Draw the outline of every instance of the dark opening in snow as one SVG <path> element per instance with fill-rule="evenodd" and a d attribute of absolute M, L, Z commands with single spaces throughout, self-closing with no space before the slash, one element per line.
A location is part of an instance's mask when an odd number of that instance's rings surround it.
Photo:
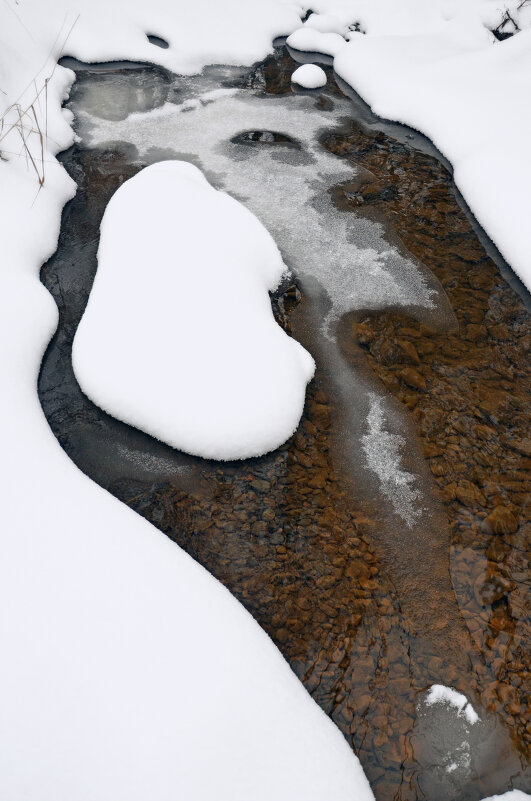
<path fill-rule="evenodd" d="M 163 49 L 169 49 L 169 42 L 163 38 L 156 35 L 146 34 L 148 41 L 152 44 Z"/>

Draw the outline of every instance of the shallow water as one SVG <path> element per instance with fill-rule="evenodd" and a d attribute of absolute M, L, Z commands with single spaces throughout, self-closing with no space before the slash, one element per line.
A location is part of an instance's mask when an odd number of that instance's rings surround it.
<path fill-rule="evenodd" d="M 529 324 L 521 302 L 484 251 L 460 205 L 447 173 L 426 142 L 400 126 L 379 123 L 359 101 L 353 105 L 335 86 L 321 94 L 292 93 L 289 82 L 294 63 L 280 48 L 273 57 L 249 71 L 210 67 L 197 78 L 175 78 L 153 68 L 128 65 L 77 68 L 78 79 L 70 101 L 82 142 L 63 156 L 65 165 L 80 187 L 77 196 L 65 209 L 58 251 L 43 269 L 42 279 L 60 306 L 60 326 L 43 362 L 38 389 L 45 413 L 60 443 L 83 471 L 157 525 L 223 582 L 271 635 L 311 694 L 339 726 L 360 757 L 378 799 L 475 799 L 514 786 L 526 788 L 524 753 L 531 734 L 525 685 L 525 640 L 529 609 L 521 580 L 524 574 L 526 486 L 525 422 L 529 396 L 521 347 Z M 70 360 L 71 341 L 87 300 L 95 270 L 99 223 L 107 201 L 120 184 L 147 163 L 177 156 L 201 165 L 212 183 L 238 197 L 261 218 L 276 239 L 293 274 L 272 300 L 277 320 L 315 355 L 317 368 L 299 430 L 286 445 L 266 457 L 235 463 L 210 462 L 184 455 L 107 416 L 84 397 L 75 381 Z M 432 683 L 451 684 L 467 694 L 482 720 L 466 730 L 454 711 L 422 705 L 422 692 Z M 490 527 L 484 520 L 501 498 L 508 511 Z M 519 405 L 516 415 L 495 392 L 516 393 Z M 502 365 L 496 374 L 479 381 L 478 370 L 489 364 Z M 503 475 L 490 494 L 482 487 L 494 471 Z M 469 437 L 475 425 L 493 429 L 490 435 Z M 511 336 L 497 339 L 498 324 L 505 324 Z M 477 473 L 477 452 L 484 461 L 482 476 Z"/>

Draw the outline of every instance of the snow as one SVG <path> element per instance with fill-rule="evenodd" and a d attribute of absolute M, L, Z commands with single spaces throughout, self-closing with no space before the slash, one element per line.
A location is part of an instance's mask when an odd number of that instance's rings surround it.
<path fill-rule="evenodd" d="M 275 323 L 268 293 L 276 288 L 286 268 L 278 249 L 268 232 L 251 212 L 228 195 L 212 188 L 198 168 L 183 161 L 164 161 L 147 168 L 121 186 L 108 204 L 102 221 L 97 273 L 86 310 L 74 338 L 73 363 L 76 376 L 84 392 L 108 413 L 188 453 L 214 459 L 237 459 L 260 455 L 276 448 L 294 433 L 303 410 L 306 386 L 316 368 L 310 355 Z"/>
<path fill-rule="evenodd" d="M 429 706 L 440 703 L 449 705 L 457 709 L 466 719 L 471 725 L 475 724 L 480 718 L 466 697 L 454 689 L 443 685 L 432 685 L 424 702 Z"/>
<path fill-rule="evenodd" d="M 291 81 L 299 85 L 304 88 L 313 89 L 325 86 L 327 82 L 326 75 L 323 69 L 316 65 L 312 64 L 305 64 L 302 65 L 294 71 L 291 77 Z"/>
<path fill-rule="evenodd" d="M 0 346 L 3 369 L 0 402 L 3 494 L 0 573 L 0 634 L 3 656 L 0 666 L 0 798 L 30 801 L 146 801 L 226 799 L 372 799 L 372 795 L 358 761 L 337 729 L 311 699 L 267 636 L 228 592 L 165 536 L 83 476 L 64 454 L 45 421 L 35 390 L 42 355 L 57 323 L 57 308 L 39 280 L 39 268 L 56 247 L 62 206 L 75 193 L 75 186 L 55 158 L 56 152 L 72 144 L 71 115 L 59 109 L 74 74 L 54 65 L 78 10 L 82 12 L 68 41 L 68 51 L 81 58 L 163 59 L 182 71 L 192 72 L 210 61 L 254 62 L 270 50 L 272 36 L 291 31 L 299 19 L 295 9 L 275 2 L 236 0 L 221 4 L 206 0 L 188 6 L 157 0 L 150 2 L 74 2 L 29 0 L 0 6 L 0 112 L 5 114 L 0 150 L 0 234 L 2 245 L 0 272 Z M 22 119 L 24 137 L 44 183 L 39 192 L 37 175 L 22 149 L 17 110 L 10 105 L 19 100 L 29 111 Z M 167 51 L 149 44 L 145 33 L 160 34 L 171 43 Z M 41 130 L 47 133 L 43 149 L 30 106 L 32 100 Z"/>
<path fill-rule="evenodd" d="M 520 790 L 511 790 L 507 792 L 500 795 L 491 796 L 491 797 L 483 799 L 483 801 L 526 801 L 526 799 L 531 799 L 531 795 L 528 794 Z"/>
<path fill-rule="evenodd" d="M 531 93 L 531 30 L 526 30 L 511 39 L 495 44 L 488 42 L 480 48 L 459 46 L 450 35 L 407 37 L 363 37 L 360 33 L 337 55 L 334 65 L 339 75 L 356 89 L 379 115 L 405 123 L 427 135 L 453 165 L 455 182 L 482 225 L 526 285 L 531 286 L 531 231 L 526 221 L 531 203 L 531 165 L 524 152 L 525 143 L 531 135 L 531 108 L 521 100 Z"/>
<path fill-rule="evenodd" d="M 339 17 L 333 14 L 320 14 L 312 13 L 308 18 L 304 24 L 304 28 L 310 28 L 323 33 L 337 33 L 341 35 L 344 33 L 345 26 Z"/>
<path fill-rule="evenodd" d="M 177 77 L 172 87 L 184 97 L 181 104 L 170 103 L 148 112 L 132 113 L 121 121 L 109 121 L 94 107 L 89 115 L 75 107 L 79 133 L 88 147 L 103 147 L 114 141 L 129 142 L 138 150 L 138 164 L 147 164 L 160 153 L 186 154 L 203 168 L 206 174 L 215 177 L 217 187 L 242 200 L 272 234 L 286 262 L 304 284 L 305 292 L 312 293 L 316 285 L 325 289 L 328 304 L 321 321 L 323 330 L 329 335 L 335 322 L 346 312 L 357 309 L 381 309 L 392 303 L 415 309 L 417 314 L 428 308 L 431 316 L 444 317 L 438 308 L 445 300 L 428 273 L 420 270 L 418 264 L 389 245 L 379 224 L 348 214 L 339 214 L 330 197 L 330 188 L 355 179 L 355 169 L 352 164 L 335 156 L 321 147 L 319 139 L 323 129 L 339 125 L 350 109 L 347 98 L 336 97 L 332 111 L 318 111 L 313 96 L 306 94 L 284 97 L 256 97 L 243 89 L 218 98 L 215 102 L 204 103 L 204 97 L 211 98 L 220 77 L 215 70 L 193 81 Z M 245 131 L 278 131 L 291 138 L 296 145 L 290 148 L 239 144 L 236 138 Z"/>
<path fill-rule="evenodd" d="M 406 124 L 428 136 L 453 166 L 455 182 L 476 217 L 511 266 L 527 286 L 531 288 L 531 229 L 526 223 L 531 206 L 531 164 L 527 156 L 527 142 L 531 136 L 531 107 L 525 100 L 531 93 L 531 30 L 527 29 L 502 42 L 497 42 L 490 31 L 501 24 L 505 6 L 522 29 L 531 25 L 531 9 L 512 0 L 502 6 L 494 0 L 463 0 L 459 4 L 442 0 L 371 0 L 319 0 L 311 6 L 315 12 L 323 11 L 323 29 L 330 14 L 336 15 L 342 23 L 356 29 L 348 33 L 349 43 L 330 45 L 321 33 L 317 14 L 310 31 L 305 23 L 287 39 L 291 47 L 335 56 L 334 69 L 380 116 Z"/>
<path fill-rule="evenodd" d="M 0 112 L 5 116 L 0 142 L 0 231 L 2 250 L 0 306 L 3 391 L 0 397 L 0 433 L 3 449 L 2 559 L 0 563 L 0 633 L 4 657 L 0 665 L 0 797 L 30 801 L 115 801 L 231 799 L 368 799 L 372 796 L 358 762 L 333 724 L 311 700 L 265 634 L 225 590 L 163 535 L 81 475 L 66 457 L 45 422 L 35 391 L 40 360 L 57 322 L 57 309 L 38 279 L 39 267 L 56 248 L 61 209 L 76 189 L 54 156 L 73 141 L 70 114 L 59 108 L 74 75 L 54 64 L 63 51 L 88 61 L 129 59 L 157 63 L 181 74 L 192 74 L 208 63 L 248 64 L 268 54 L 273 37 L 293 33 L 300 25 L 301 7 L 281 0 L 205 0 L 177 6 L 172 0 L 25 0 L 16 4 L 7 0 L 0 7 Z M 529 136 L 530 31 L 496 44 L 488 31 L 502 19 L 497 0 L 370 0 L 313 0 L 312 9 L 336 15 L 345 27 L 357 24 L 368 36 L 355 36 L 337 52 L 336 68 L 380 114 L 408 123 L 429 135 L 454 166 L 456 181 L 476 215 L 512 265 L 529 285 L 530 231 L 527 220 L 531 185 L 526 147 Z M 404 297 L 426 290 L 412 279 L 414 267 L 385 256 L 380 242 L 372 251 L 385 285 L 380 301 L 397 280 Z M 346 292 L 332 272 L 327 278 L 336 312 L 356 302 L 352 284 Z M 506 3 L 522 27 L 531 23 L 529 7 L 516 12 L 516 0 Z M 237 100 L 228 98 L 203 105 L 196 112 L 207 115 Z M 168 50 L 149 43 L 147 33 L 167 39 Z M 529 796 L 514 790 L 501 797 L 515 801 Z M 47 133 L 42 151 L 31 103 L 41 130 Z M 308 197 L 306 174 L 300 183 L 304 199 Z M 296 241 L 286 228 L 286 242 Z M 366 256 L 355 250 L 360 265 Z"/>
<path fill-rule="evenodd" d="M 321 32 L 318 30 L 304 26 L 296 31 L 287 38 L 287 45 L 292 49 L 305 52 L 320 53 L 330 56 L 336 56 L 343 48 L 346 43 L 345 39 L 338 33 L 330 32 Z"/>

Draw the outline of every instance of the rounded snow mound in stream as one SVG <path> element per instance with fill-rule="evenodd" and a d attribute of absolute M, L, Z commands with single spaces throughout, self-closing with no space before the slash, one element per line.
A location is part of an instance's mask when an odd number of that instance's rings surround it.
<path fill-rule="evenodd" d="M 296 429 L 303 409 L 306 386 L 316 367 L 310 354 L 278 326 L 273 316 L 268 292 L 275 289 L 286 269 L 276 244 L 259 220 L 235 199 L 213 188 L 196 166 L 180 161 L 166 161 L 150 166 L 123 184 L 112 198 L 102 219 L 97 275 L 73 345 L 73 367 L 82 389 L 96 404 L 115 417 L 193 455 L 226 460 L 261 455 L 280 446 Z"/>
<path fill-rule="evenodd" d="M 326 74 L 322 68 L 314 64 L 304 64 L 295 70 L 290 78 L 292 82 L 304 88 L 311 89 L 319 88 L 325 86 L 327 82 Z"/>

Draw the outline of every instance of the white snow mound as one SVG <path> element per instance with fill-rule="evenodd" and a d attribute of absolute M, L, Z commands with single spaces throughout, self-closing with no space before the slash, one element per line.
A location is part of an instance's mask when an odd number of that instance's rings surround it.
<path fill-rule="evenodd" d="M 345 39 L 339 34 L 334 32 L 322 32 L 314 28 L 303 26 L 292 33 L 286 40 L 288 46 L 293 49 L 303 52 L 323 54 L 334 58 L 344 47 L 346 43 Z"/>
<path fill-rule="evenodd" d="M 303 408 L 306 386 L 316 367 L 310 354 L 276 324 L 267 291 L 275 289 L 286 269 L 276 243 L 255 216 L 231 196 L 214 189 L 196 166 L 180 161 L 165 161 L 146 168 L 119 188 L 109 203 L 102 220 L 97 275 L 72 347 L 75 375 L 86 394 L 105 411 L 179 449 L 198 456 L 226 460 L 261 455 L 281 445 L 296 430 Z"/>
<path fill-rule="evenodd" d="M 291 81 L 304 88 L 310 89 L 319 88 L 325 86 L 327 82 L 326 74 L 323 69 L 316 65 L 312 64 L 304 64 L 295 70 L 291 77 Z"/>
<path fill-rule="evenodd" d="M 320 14 L 312 13 L 306 21 L 304 26 L 323 33 L 335 33 L 342 34 L 346 26 L 343 24 L 338 16 L 331 14 Z"/>

